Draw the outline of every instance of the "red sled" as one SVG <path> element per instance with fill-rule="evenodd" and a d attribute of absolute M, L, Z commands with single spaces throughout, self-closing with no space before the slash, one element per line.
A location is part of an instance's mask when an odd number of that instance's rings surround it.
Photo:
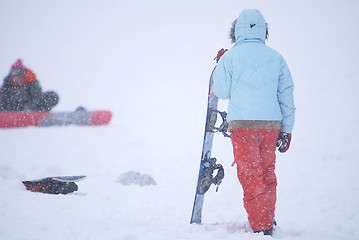
<path fill-rule="evenodd" d="M 88 111 L 82 107 L 80 107 L 72 112 L 0 112 L 0 128 L 15 128 L 33 126 L 41 127 L 54 126 L 66 126 L 70 125 L 89 126 L 94 126 L 107 125 L 111 120 L 113 114 L 109 111 L 102 110 L 94 111 Z"/>

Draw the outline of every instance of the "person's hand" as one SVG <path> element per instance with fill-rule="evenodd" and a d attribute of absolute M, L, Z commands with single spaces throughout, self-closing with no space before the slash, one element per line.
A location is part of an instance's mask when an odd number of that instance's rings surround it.
<path fill-rule="evenodd" d="M 228 51 L 228 49 L 223 49 L 222 47 L 222 49 L 218 51 L 217 56 L 213 59 L 216 60 L 217 64 L 219 60 L 226 51 Z"/>
<path fill-rule="evenodd" d="M 282 153 L 284 153 L 289 149 L 292 135 L 291 133 L 287 133 L 281 132 L 278 137 L 277 142 L 278 151 Z"/>

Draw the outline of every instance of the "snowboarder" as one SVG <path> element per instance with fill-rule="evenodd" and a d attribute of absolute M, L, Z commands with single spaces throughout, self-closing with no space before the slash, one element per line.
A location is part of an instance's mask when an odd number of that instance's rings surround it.
<path fill-rule="evenodd" d="M 221 50 L 218 54 L 219 61 L 214 74 L 213 92 L 221 99 L 229 99 L 228 113 L 227 118 L 231 135 L 234 155 L 234 164 L 237 164 L 237 174 L 244 193 L 244 206 L 248 214 L 248 219 L 253 232 L 262 232 L 266 235 L 272 235 L 275 222 L 276 189 L 277 183 L 275 172 L 276 144 L 281 152 L 286 152 L 290 146 L 292 128 L 294 124 L 295 110 L 293 91 L 294 86 L 289 69 L 283 57 L 278 53 L 265 45 L 265 41 L 268 37 L 268 28 L 263 16 L 258 9 L 245 9 L 233 23 L 230 36 L 234 45 L 229 51 Z"/>
<path fill-rule="evenodd" d="M 58 103 L 59 99 L 58 95 L 52 91 L 43 92 L 35 74 L 29 69 L 25 67 L 19 58 L 12 66 L 9 74 L 4 80 L 3 86 L 0 89 L 0 111 L 18 112 L 19 111 L 49 111 Z"/>

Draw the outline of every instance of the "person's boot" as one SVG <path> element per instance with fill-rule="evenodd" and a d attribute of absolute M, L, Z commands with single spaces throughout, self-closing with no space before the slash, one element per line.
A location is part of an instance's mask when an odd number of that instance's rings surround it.
<path fill-rule="evenodd" d="M 274 228 L 272 227 L 269 229 L 267 229 L 258 231 L 254 231 L 254 233 L 264 233 L 262 234 L 267 235 L 272 236 L 274 232 Z"/>

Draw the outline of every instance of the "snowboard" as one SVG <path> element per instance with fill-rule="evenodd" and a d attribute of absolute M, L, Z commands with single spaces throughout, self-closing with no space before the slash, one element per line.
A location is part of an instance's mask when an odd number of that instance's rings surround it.
<path fill-rule="evenodd" d="M 218 187 L 222 180 L 224 176 L 224 170 L 222 166 L 216 162 L 216 158 L 212 158 L 211 154 L 214 136 L 215 132 L 221 132 L 224 136 L 229 137 L 229 136 L 226 132 L 228 128 L 228 125 L 226 121 L 226 112 L 222 112 L 217 110 L 218 104 L 218 98 L 212 90 L 214 68 L 210 77 L 209 86 L 205 130 L 202 151 L 197 185 L 190 224 L 195 223 L 200 224 L 202 220 L 202 210 L 204 199 L 204 195 L 209 189 L 212 184 L 216 185 L 218 191 Z M 218 115 L 222 117 L 222 123 L 218 128 L 216 126 Z M 213 174 L 216 169 L 218 174 L 213 178 Z"/>
<path fill-rule="evenodd" d="M 40 179 L 27 181 L 22 181 L 22 182 L 25 186 L 27 191 L 28 190 L 34 192 L 39 192 L 51 194 L 66 194 L 71 193 L 78 190 L 78 186 L 74 182 L 80 181 L 86 178 L 86 176 L 58 176 L 56 177 L 48 177 Z"/>
<path fill-rule="evenodd" d="M 82 107 L 78 107 L 75 111 L 69 112 L 0 112 L 0 128 L 15 128 L 33 126 L 41 127 L 54 126 L 66 126 L 71 125 L 88 126 L 92 126 L 107 125 L 111 120 L 113 114 L 109 111 L 102 110 L 92 111 L 88 111 Z"/>
<path fill-rule="evenodd" d="M 60 176 L 48 177 L 35 180 L 23 181 L 24 182 L 37 182 L 53 180 L 64 182 L 75 182 L 80 181 L 85 179 L 87 177 L 84 175 L 81 175 L 77 176 Z"/>

